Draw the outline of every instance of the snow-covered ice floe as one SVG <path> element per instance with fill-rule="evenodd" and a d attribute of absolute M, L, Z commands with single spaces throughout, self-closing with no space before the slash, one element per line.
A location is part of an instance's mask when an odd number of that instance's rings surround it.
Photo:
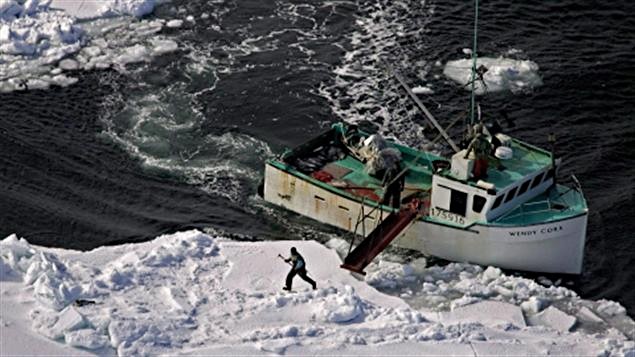
<path fill-rule="evenodd" d="M 8 92 L 16 90 L 43 89 L 53 85 L 66 86 L 74 83 L 78 80 L 72 75 L 73 71 L 111 68 L 124 69 L 127 64 L 151 61 L 153 57 L 177 50 L 178 44 L 159 33 L 167 22 L 162 19 L 145 20 L 136 18 L 151 13 L 158 1 L 154 0 L 12 0 L 0 0 L 0 92 Z"/>
<path fill-rule="evenodd" d="M 501 57 L 496 58 L 478 57 L 476 67 L 484 66 L 488 69 L 483 76 L 483 81 L 476 80 L 475 85 L 475 94 L 481 95 L 490 92 L 510 91 L 514 93 L 530 90 L 538 86 L 542 85 L 542 80 L 538 73 L 539 67 L 535 62 L 528 60 L 519 60 Z M 444 75 L 459 84 L 466 90 L 471 90 L 471 79 L 472 59 L 462 59 L 447 62 L 443 71 Z"/>
<path fill-rule="evenodd" d="M 634 353 L 635 346 L 631 338 L 606 322 L 619 318 L 633 326 L 624 309 L 617 302 L 584 302 L 567 289 L 552 287 L 549 295 L 525 279 L 506 276 L 493 267 L 485 269 L 467 264 L 438 267 L 420 263 L 401 265 L 386 262 L 375 264 L 365 283 L 339 268 L 341 261 L 336 251 L 312 241 L 238 242 L 195 231 L 160 236 L 151 242 L 99 248 L 87 253 L 34 246 L 12 234 L 0 242 L 0 336 L 3 354 L 49 354 L 62 355 L 95 354 L 142 355 L 178 354 L 229 355 L 309 354 L 490 355 L 526 354 L 605 355 Z M 431 298 L 441 296 L 453 302 L 450 309 L 412 308 L 400 298 L 383 294 L 370 285 L 401 284 L 412 280 L 413 276 L 423 277 Z M 289 266 L 277 258 L 278 253 L 286 255 L 292 245 L 306 257 L 310 276 L 318 281 L 317 291 L 297 278 L 292 293 L 280 291 Z M 576 327 L 578 322 L 593 320 L 600 328 L 593 334 Z M 567 301 L 564 305 L 555 304 L 558 299 Z"/>

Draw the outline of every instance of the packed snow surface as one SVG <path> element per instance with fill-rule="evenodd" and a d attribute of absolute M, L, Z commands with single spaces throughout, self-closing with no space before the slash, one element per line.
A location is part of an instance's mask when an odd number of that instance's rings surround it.
<path fill-rule="evenodd" d="M 533 88 L 542 85 L 542 80 L 538 73 L 539 67 L 535 62 L 528 60 L 519 60 L 501 57 L 497 58 L 491 58 L 483 57 L 477 59 L 476 67 L 485 66 L 487 69 L 483 76 L 483 80 L 477 80 L 475 83 L 475 93 L 481 95 L 486 93 L 508 91 L 515 93 L 531 90 Z M 444 75 L 456 82 L 466 90 L 471 90 L 472 63 L 472 59 L 462 59 L 447 62 L 443 71 Z"/>
<path fill-rule="evenodd" d="M 326 354 L 473 355 L 542 354 L 587 355 L 628 354 L 635 348 L 631 337 L 611 325 L 611 321 L 621 321 L 623 326 L 634 326 L 618 303 L 583 301 L 563 287 L 543 287 L 530 280 L 506 276 L 498 269 L 462 264 L 426 267 L 423 259 L 408 265 L 382 261 L 371 266 L 365 282 L 338 267 L 342 261 L 336 251 L 312 241 L 238 242 L 194 230 L 160 237 L 150 242 L 101 248 L 88 252 L 83 252 L 37 247 L 13 235 L 0 242 L 0 333 L 2 354 L 56 354 L 60 355 L 107 354 L 129 355 L 194 354 L 215 355 Z M 400 298 L 379 292 L 374 286 L 396 286 L 422 279 L 432 301 L 442 296 L 448 304 L 439 303 L 437 308 L 414 309 Z M 276 256 L 287 253 L 294 245 L 306 259 L 309 273 L 319 283 L 316 291 L 297 277 L 291 293 L 281 291 L 288 266 Z M 584 327 L 585 321 L 596 325 L 597 332 L 588 332 Z"/>
<path fill-rule="evenodd" d="M 177 44 L 160 33 L 166 23 L 163 19 L 146 20 L 137 18 L 151 13 L 157 1 L 153 0 L 44 0 L 19 1 L 14 0 L 0 0 L 0 92 L 8 92 L 16 90 L 43 89 L 53 85 L 66 86 L 77 82 L 72 71 L 113 68 L 124 71 L 126 65 L 133 63 L 148 62 L 154 57 L 178 50 Z"/>

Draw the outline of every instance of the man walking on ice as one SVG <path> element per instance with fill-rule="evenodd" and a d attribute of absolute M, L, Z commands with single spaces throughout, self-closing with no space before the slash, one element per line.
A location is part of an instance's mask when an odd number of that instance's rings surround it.
<path fill-rule="evenodd" d="M 297 251 L 295 247 L 292 247 L 290 251 L 292 255 L 286 259 L 280 255 L 277 256 L 281 257 L 286 262 L 291 264 L 292 267 L 286 278 L 286 285 L 283 290 L 291 291 L 293 279 L 297 273 L 303 280 L 311 284 L 314 291 L 317 287 L 316 282 L 307 276 L 306 264 L 304 259 Z"/>

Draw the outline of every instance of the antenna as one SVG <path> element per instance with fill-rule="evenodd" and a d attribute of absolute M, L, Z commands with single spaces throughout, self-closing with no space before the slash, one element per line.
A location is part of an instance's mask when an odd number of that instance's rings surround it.
<path fill-rule="evenodd" d="M 474 124 L 475 100 L 475 86 L 477 67 L 476 69 L 477 59 L 477 36 L 478 14 L 478 0 L 475 0 L 475 8 L 474 31 L 474 36 L 472 56 L 472 60 L 471 86 L 471 100 L 470 119 L 469 128 Z"/>

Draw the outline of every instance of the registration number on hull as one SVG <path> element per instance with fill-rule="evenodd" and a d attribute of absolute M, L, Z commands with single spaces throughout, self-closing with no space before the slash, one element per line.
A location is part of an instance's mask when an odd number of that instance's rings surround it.
<path fill-rule="evenodd" d="M 434 208 L 430 208 L 430 216 L 436 217 L 451 222 L 462 225 L 465 223 L 465 218 L 462 216 L 455 213 L 453 213 L 449 211 L 436 207 Z"/>

